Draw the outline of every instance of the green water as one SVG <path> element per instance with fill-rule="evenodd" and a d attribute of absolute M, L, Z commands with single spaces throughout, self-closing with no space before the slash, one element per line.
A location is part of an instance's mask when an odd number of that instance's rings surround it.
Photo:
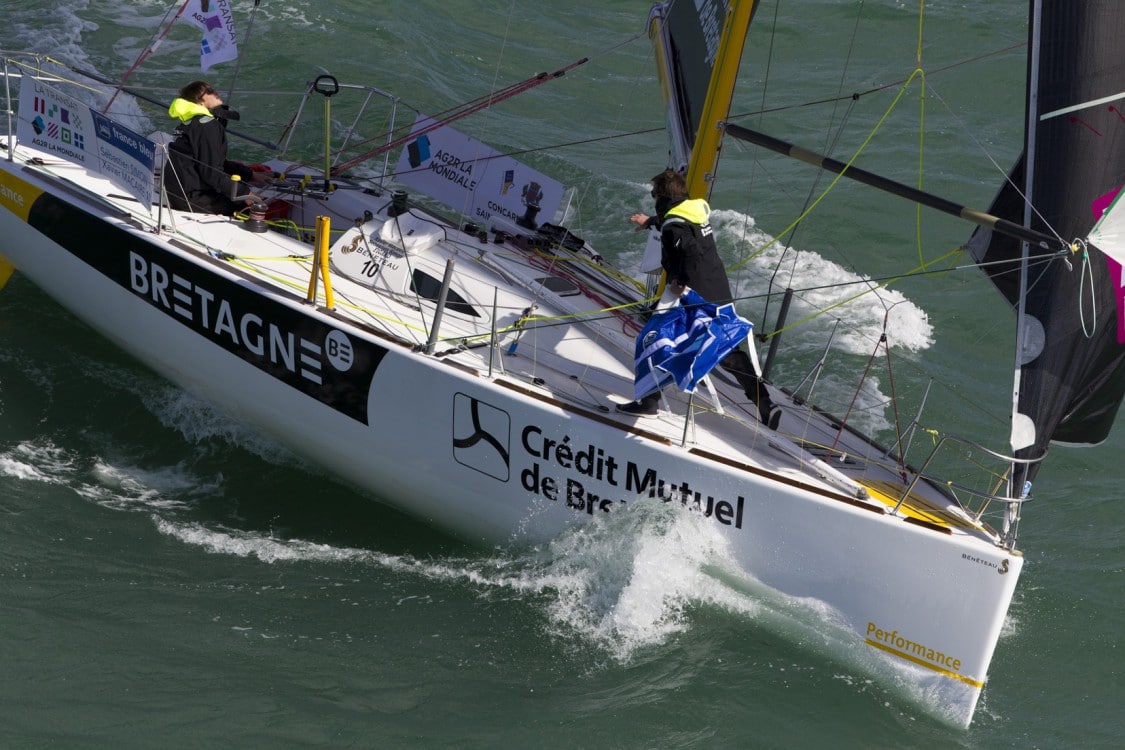
<path fill-rule="evenodd" d="M 361 497 L 151 374 L 16 276 L 0 301 L 0 747 L 392 747 L 396 748 L 1115 747 L 1125 730 L 1119 638 L 1125 558 L 1118 515 L 1120 431 L 1094 451 L 1054 451 L 1025 515 L 1020 543 L 1028 562 L 972 728 L 954 730 L 917 705 L 925 698 L 870 679 L 836 651 L 815 617 L 724 580 L 704 538 L 663 518 L 625 517 L 529 551 L 471 549 Z M 640 256 L 625 217 L 647 206 L 647 178 L 664 166 L 662 116 L 646 38 L 601 55 L 643 31 L 645 1 L 580 0 L 567 3 L 306 1 L 260 4 L 235 86 L 246 130 L 275 139 L 297 100 L 288 94 L 323 71 L 395 92 L 431 114 L 518 79 L 590 55 L 590 64 L 466 124 L 463 129 L 507 151 L 570 144 L 524 157 L 579 189 L 572 227 L 628 269 Z M 917 5 L 869 1 L 856 31 L 857 3 L 802 0 L 760 7 L 735 109 L 781 108 L 746 120 L 813 148 L 848 157 L 873 127 L 917 62 Z M 928 82 L 925 187 L 983 208 L 1016 153 L 1022 103 L 1021 1 L 928 3 L 922 59 Z M 945 428 L 1004 436 L 1011 316 L 977 274 L 957 273 L 898 281 L 892 340 L 902 354 L 899 388 L 924 388 L 923 361 L 939 373 L 933 418 Z M 864 188 L 840 185 L 793 238 L 801 256 L 778 277 L 798 288 L 899 273 L 918 265 L 912 209 Z M 2 48 L 38 48 L 115 77 L 130 67 L 168 8 L 163 2 L 3 2 Z M 827 181 L 798 166 L 729 145 L 714 203 L 728 254 L 781 232 Z M 918 177 L 918 95 L 913 88 L 865 152 L 862 165 L 912 184 Z M 194 32 L 181 24 L 128 82 L 159 98 L 196 76 Z M 787 338 L 774 380 L 793 385 L 833 324 L 830 315 Z M 860 359 L 881 330 L 884 307 L 848 307 L 846 334 L 834 356 Z M 749 262 L 738 278 L 751 318 L 761 315 L 775 252 Z M 923 216 L 926 258 L 950 251 L 969 234 L 951 219 Z M 797 106 L 875 88 L 854 103 Z M 159 112 L 147 107 L 140 130 L 168 127 Z M 315 144 L 322 119 L 315 109 L 301 138 Z M 231 86 L 232 65 L 208 73 L 225 90 Z M 727 585 L 725 597 L 700 601 L 697 591 Z M 244 29 L 252 3 L 234 3 Z"/>

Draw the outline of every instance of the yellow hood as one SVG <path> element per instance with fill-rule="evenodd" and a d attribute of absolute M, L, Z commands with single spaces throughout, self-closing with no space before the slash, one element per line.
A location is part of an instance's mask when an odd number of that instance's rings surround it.
<path fill-rule="evenodd" d="M 195 117 L 201 115 L 210 117 L 212 116 L 209 110 L 201 104 L 195 103 L 182 98 L 175 98 L 170 106 L 168 112 L 171 117 L 186 123 Z"/>
<path fill-rule="evenodd" d="M 702 199 L 689 199 L 683 201 L 667 211 L 664 218 L 679 217 L 696 224 L 704 224 L 708 222 L 710 212 L 710 208 L 707 202 Z"/>

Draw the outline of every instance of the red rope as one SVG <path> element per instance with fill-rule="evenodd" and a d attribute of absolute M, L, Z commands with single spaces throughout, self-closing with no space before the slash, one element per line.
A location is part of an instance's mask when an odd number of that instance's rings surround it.
<path fill-rule="evenodd" d="M 163 39 L 168 33 L 173 25 L 183 13 L 187 6 L 190 0 L 186 0 L 179 10 L 159 35 L 154 42 L 150 43 L 133 64 L 126 72 L 123 76 L 114 93 L 102 111 L 102 114 L 107 114 L 110 107 L 123 89 L 127 78 L 139 67 L 144 60 L 153 53 Z"/>

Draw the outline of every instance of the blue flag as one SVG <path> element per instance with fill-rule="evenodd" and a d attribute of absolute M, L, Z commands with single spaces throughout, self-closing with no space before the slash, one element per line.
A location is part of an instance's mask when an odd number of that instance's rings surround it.
<path fill-rule="evenodd" d="M 693 393 L 698 382 L 750 335 L 753 324 L 736 313 L 732 304 L 716 305 L 708 302 L 690 288 L 681 298 L 678 305 L 653 315 L 637 338 L 635 353 L 635 398 L 640 399 L 673 381 L 684 392 Z"/>

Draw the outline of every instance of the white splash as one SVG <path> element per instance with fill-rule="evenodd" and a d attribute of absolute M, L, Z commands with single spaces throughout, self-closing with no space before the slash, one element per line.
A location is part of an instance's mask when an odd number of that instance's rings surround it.
<path fill-rule="evenodd" d="M 75 468 L 73 455 L 55 445 L 49 440 L 22 442 L 9 451 L 0 453 L 0 474 L 18 479 L 53 484 L 63 484 L 73 475 Z"/>
<path fill-rule="evenodd" d="M 865 277 L 853 273 L 814 251 L 792 248 L 787 252 L 781 242 L 770 245 L 774 238 L 758 229 L 751 217 L 733 210 L 717 210 L 712 215 L 712 222 L 721 246 L 738 247 L 743 255 L 753 254 L 755 248 L 770 247 L 731 275 L 741 296 L 754 297 L 765 295 L 776 267 L 787 285 L 801 291 L 795 297 L 789 315 L 790 323 L 829 310 L 828 314 L 811 317 L 806 325 L 796 328 L 787 338 L 787 346 L 802 346 L 815 350 L 823 347 L 837 319 L 844 320 L 834 340 L 834 346 L 850 354 L 870 355 L 886 324 L 887 334 L 892 346 L 914 352 L 928 348 L 934 343 L 932 326 L 926 313 L 898 291 L 883 287 Z M 780 291 L 775 283 L 774 292 Z"/>

